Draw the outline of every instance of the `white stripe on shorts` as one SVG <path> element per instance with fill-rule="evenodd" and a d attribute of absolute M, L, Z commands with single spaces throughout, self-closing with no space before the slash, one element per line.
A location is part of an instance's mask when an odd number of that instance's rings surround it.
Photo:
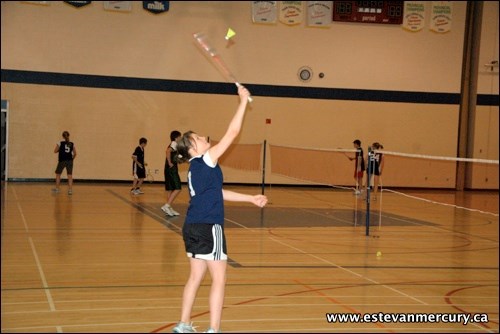
<path fill-rule="evenodd" d="M 216 224 L 212 229 L 212 233 L 214 241 L 214 248 L 212 253 L 214 254 L 214 260 L 221 260 L 221 257 L 223 253 L 223 242 L 222 229 L 220 225 Z"/>

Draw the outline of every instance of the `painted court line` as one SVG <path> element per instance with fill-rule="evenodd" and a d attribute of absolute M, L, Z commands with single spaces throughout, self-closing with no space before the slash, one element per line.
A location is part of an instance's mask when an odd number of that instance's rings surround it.
<path fill-rule="evenodd" d="M 315 255 L 306 252 L 300 249 L 283 242 L 272 237 L 269 238 L 276 242 L 293 249 L 303 254 L 305 254 L 336 267 L 345 271 L 351 274 L 361 278 L 370 282 L 387 288 L 399 294 L 407 297 L 414 300 L 419 303 L 424 305 L 428 305 L 427 303 L 398 290 L 386 285 L 382 284 L 379 282 L 357 273 L 351 270 L 347 269 L 332 262 Z"/>
<path fill-rule="evenodd" d="M 14 187 L 13 189 L 14 195 L 16 199 L 18 209 L 26 231 L 28 235 L 28 239 L 32 252 L 35 261 L 42 283 L 43 288 L 51 311 L 55 311 L 56 310 L 53 298 L 50 291 L 43 268 L 42 267 L 37 251 L 32 238 L 29 234 L 30 233 L 28 225 L 24 213 L 18 199 L 18 197 Z"/>

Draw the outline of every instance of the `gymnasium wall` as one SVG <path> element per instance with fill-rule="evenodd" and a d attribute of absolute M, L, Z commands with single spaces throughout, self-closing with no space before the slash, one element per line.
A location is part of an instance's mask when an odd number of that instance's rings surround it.
<path fill-rule="evenodd" d="M 8 179 L 53 179 L 57 156 L 52 152 L 64 129 L 69 131 L 78 151 L 74 174 L 76 179 L 101 180 L 131 180 L 131 155 L 140 137 L 147 137 L 146 157 L 149 169 L 160 171 L 155 177 L 161 179 L 170 130 L 192 130 L 220 140 L 238 104 L 236 88 L 228 84 L 196 47 L 192 36 L 193 32 L 204 31 L 238 78 L 252 90 L 254 97 L 237 144 L 259 143 L 265 140 L 274 145 L 327 149 L 352 148 L 353 139 L 360 139 L 365 149 L 374 141 L 381 142 L 387 151 L 453 157 L 457 155 L 459 106 L 466 8 L 466 2 L 453 1 L 453 22 L 451 32 L 440 34 L 429 31 L 428 26 L 420 32 L 409 32 L 396 25 L 333 23 L 327 28 L 308 28 L 305 23 L 295 26 L 253 24 L 251 18 L 251 1 L 224 2 L 172 1 L 168 12 L 156 15 L 142 9 L 142 2 L 133 2 L 132 12 L 125 13 L 105 11 L 100 0 L 78 9 L 62 2 L 50 1 L 49 7 L 16 2 L 1 3 L 2 98 L 9 101 L 8 126 Z M 474 158 L 498 160 L 498 69 L 479 67 L 478 95 L 497 102 L 478 105 L 474 125 Z M 384 186 L 453 188 L 455 184 L 455 165 L 428 160 L 422 164 L 406 164 L 388 157 L 384 174 Z M 480 65 L 498 58 L 498 2 L 485 2 L 480 59 Z M 470 187 L 481 189 L 498 189 L 498 166 L 474 166 Z M 225 182 L 260 183 L 261 173 L 224 168 Z M 315 76 L 308 82 L 299 81 L 297 73 L 302 66 L 310 66 Z M 352 164 L 348 162 L 346 171 L 335 183 L 352 185 Z M 267 182 L 293 184 L 303 182 L 276 175 L 267 175 Z M 229 44 L 224 37 L 229 26 L 237 33 Z"/>

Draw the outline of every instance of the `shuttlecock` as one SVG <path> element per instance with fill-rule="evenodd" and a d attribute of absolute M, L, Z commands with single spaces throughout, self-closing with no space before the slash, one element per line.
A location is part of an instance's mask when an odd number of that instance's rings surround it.
<path fill-rule="evenodd" d="M 227 35 L 226 33 L 225 39 L 228 40 L 235 36 L 236 33 L 230 28 L 228 28 Z"/>

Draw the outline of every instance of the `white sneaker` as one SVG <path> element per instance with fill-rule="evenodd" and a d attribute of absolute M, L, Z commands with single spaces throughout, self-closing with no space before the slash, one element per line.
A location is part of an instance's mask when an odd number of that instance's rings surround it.
<path fill-rule="evenodd" d="M 165 204 L 165 205 L 161 207 L 162 211 L 169 216 L 175 216 L 175 215 L 170 205 L 169 204 Z"/>
<path fill-rule="evenodd" d="M 171 212 L 175 215 L 173 216 L 179 216 L 180 214 L 180 213 L 176 211 L 171 207 L 170 208 Z"/>
<path fill-rule="evenodd" d="M 136 195 L 144 194 L 145 193 L 141 191 L 140 188 L 137 188 L 134 192 L 135 196 Z"/>
<path fill-rule="evenodd" d="M 196 327 L 193 326 L 192 323 L 188 323 L 178 322 L 176 326 L 173 329 L 173 333 L 195 333 L 196 331 Z"/>

